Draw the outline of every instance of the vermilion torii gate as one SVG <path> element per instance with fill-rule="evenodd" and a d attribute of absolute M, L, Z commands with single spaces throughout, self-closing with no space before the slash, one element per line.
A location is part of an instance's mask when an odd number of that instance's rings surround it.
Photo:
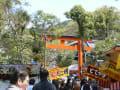
<path fill-rule="evenodd" d="M 49 40 L 60 40 L 61 42 L 61 44 L 59 45 L 53 45 L 46 43 L 46 47 L 49 48 L 54 49 L 58 49 L 71 50 L 78 50 L 78 68 L 79 78 L 81 78 L 82 68 L 83 62 L 83 58 L 82 45 L 82 40 L 81 40 L 78 38 L 71 36 L 64 36 L 54 39 L 52 37 L 48 37 L 47 35 L 46 39 Z M 65 45 L 65 41 L 78 41 L 78 45 L 72 46 L 67 46 Z M 84 47 L 84 50 L 90 50 L 93 48 L 89 47 Z M 92 41 L 92 39 L 88 40 L 83 40 L 86 41 Z"/>

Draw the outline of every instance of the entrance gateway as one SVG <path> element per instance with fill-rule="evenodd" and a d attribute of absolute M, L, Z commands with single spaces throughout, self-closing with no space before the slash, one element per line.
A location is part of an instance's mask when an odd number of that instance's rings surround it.
<path fill-rule="evenodd" d="M 45 39 L 50 40 L 60 40 L 61 44 L 60 42 L 60 45 L 53 45 L 46 43 L 46 47 L 49 48 L 54 49 L 58 49 L 71 50 L 77 50 L 78 52 L 78 73 L 79 79 L 83 78 L 81 76 L 82 72 L 83 58 L 82 45 L 82 40 L 79 39 L 79 38 L 72 36 L 64 36 L 54 39 L 51 37 L 47 36 L 46 39 L 44 37 L 44 40 L 47 40 Z M 65 45 L 65 41 L 78 41 L 78 45 L 72 46 L 67 46 Z M 84 50 L 90 50 L 93 48 L 89 47 L 84 47 Z M 84 40 L 85 42 L 88 41 L 92 41 L 92 39 L 88 40 Z"/>

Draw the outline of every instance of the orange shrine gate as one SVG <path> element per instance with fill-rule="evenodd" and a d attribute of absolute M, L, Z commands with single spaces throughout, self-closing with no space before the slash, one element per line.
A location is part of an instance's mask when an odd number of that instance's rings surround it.
<path fill-rule="evenodd" d="M 45 41 L 46 39 L 49 40 L 60 40 L 61 44 L 60 42 L 60 45 L 53 45 L 46 43 L 46 48 L 57 49 L 71 50 L 77 50 L 78 52 L 78 73 L 79 79 L 81 79 L 82 69 L 83 62 L 83 58 L 82 45 L 82 40 L 79 39 L 79 38 L 68 36 L 63 36 L 59 38 L 54 39 L 51 37 L 47 37 L 49 36 L 45 37 L 44 38 Z M 67 46 L 65 45 L 65 41 L 78 41 L 78 45 L 72 46 Z M 93 48 L 89 47 L 84 47 L 84 50 L 90 50 Z M 92 41 L 92 39 L 88 40 L 83 40 L 86 41 Z"/>

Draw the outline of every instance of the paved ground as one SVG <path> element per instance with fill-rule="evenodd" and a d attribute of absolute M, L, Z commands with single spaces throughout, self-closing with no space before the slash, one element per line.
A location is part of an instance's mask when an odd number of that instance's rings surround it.
<path fill-rule="evenodd" d="M 0 90 L 6 90 L 7 86 L 8 88 L 9 82 L 7 81 L 3 81 L 5 82 L 1 81 L 0 82 Z"/>

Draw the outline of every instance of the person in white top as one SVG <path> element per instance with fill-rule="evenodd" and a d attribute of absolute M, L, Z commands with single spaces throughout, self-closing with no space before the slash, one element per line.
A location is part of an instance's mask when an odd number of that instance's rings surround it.
<path fill-rule="evenodd" d="M 32 90 L 33 87 L 35 83 L 35 79 L 31 78 L 33 79 L 30 79 L 28 87 L 28 90 Z"/>

